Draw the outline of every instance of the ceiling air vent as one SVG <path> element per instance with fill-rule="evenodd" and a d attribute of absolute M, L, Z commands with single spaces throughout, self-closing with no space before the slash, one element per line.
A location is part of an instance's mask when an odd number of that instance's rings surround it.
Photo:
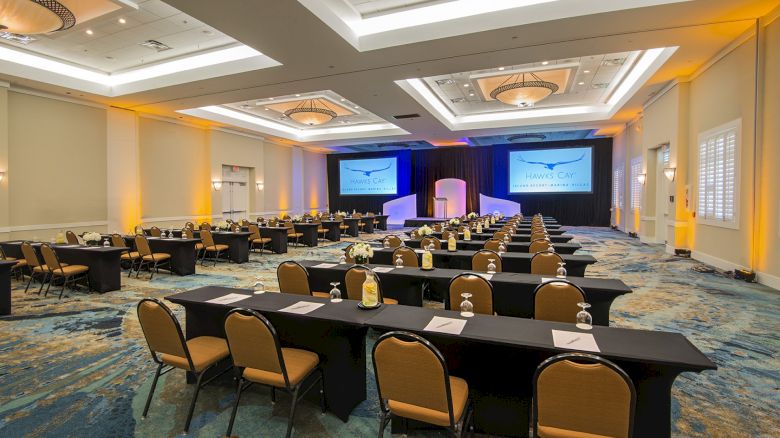
<path fill-rule="evenodd" d="M 36 40 L 37 39 L 31 36 L 18 34 L 9 32 L 4 32 L 0 31 L 0 38 L 9 41 L 26 45 Z"/>
<path fill-rule="evenodd" d="M 602 65 L 607 66 L 619 66 L 624 64 L 626 59 L 624 58 L 613 58 L 611 59 L 607 59 L 602 62 Z"/>
<path fill-rule="evenodd" d="M 152 49 L 156 50 L 158 52 L 166 51 L 171 49 L 171 47 L 165 44 L 155 40 L 147 40 L 145 41 L 139 44 L 139 45 Z"/>
<path fill-rule="evenodd" d="M 596 83 L 592 84 L 592 86 L 593 89 L 603 89 L 607 88 L 609 84 L 607 83 Z"/>
<path fill-rule="evenodd" d="M 511 142 L 530 141 L 543 141 L 548 137 L 544 134 L 538 133 L 528 133 L 524 134 L 513 135 L 508 137 L 507 136 L 507 140 Z"/>
<path fill-rule="evenodd" d="M 421 117 L 420 116 L 420 115 L 416 113 L 411 114 L 395 115 L 392 117 L 397 120 L 408 119 L 412 119 Z"/>
<path fill-rule="evenodd" d="M 455 80 L 451 79 L 439 79 L 441 80 L 436 80 L 436 83 L 440 86 L 447 85 L 451 85 L 456 83 Z"/>

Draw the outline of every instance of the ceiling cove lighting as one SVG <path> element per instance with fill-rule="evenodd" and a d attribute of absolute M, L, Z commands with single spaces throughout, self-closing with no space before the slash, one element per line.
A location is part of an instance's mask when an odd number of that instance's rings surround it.
<path fill-rule="evenodd" d="M 323 99 L 318 98 L 316 99 L 309 99 L 301 102 L 295 107 L 285 111 L 284 115 L 302 124 L 310 126 L 315 126 L 324 124 L 332 120 L 337 117 L 337 113 L 331 109 Z"/>
<path fill-rule="evenodd" d="M 76 16 L 69 8 L 59 1 L 51 0 L 3 0 L 0 6 L 0 30 L 7 30 L 8 32 L 25 35 L 36 34 L 41 34 L 65 30 L 73 27 L 76 23 Z"/>
<path fill-rule="evenodd" d="M 542 80 L 539 76 L 531 72 L 527 81 L 526 73 L 510 75 L 497 87 L 491 91 L 490 96 L 494 99 L 498 100 L 506 104 L 521 107 L 529 107 L 546 98 L 560 89 L 557 84 L 547 81 Z"/>

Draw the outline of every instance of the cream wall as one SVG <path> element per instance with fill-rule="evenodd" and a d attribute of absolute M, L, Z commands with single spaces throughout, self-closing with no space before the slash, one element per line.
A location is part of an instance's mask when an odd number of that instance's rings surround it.
<path fill-rule="evenodd" d="M 267 214 L 273 214 L 291 212 L 293 206 L 292 177 L 292 148 L 269 143 L 265 147 L 264 170 L 264 200 Z"/>
<path fill-rule="evenodd" d="M 250 169 L 249 183 L 250 203 L 250 216 L 254 218 L 265 210 L 265 204 L 264 193 L 266 189 L 259 191 L 256 186 L 256 182 L 263 182 L 265 173 L 264 165 L 265 145 L 264 141 L 258 137 L 251 137 L 215 130 L 209 131 L 211 150 L 211 179 L 219 180 L 222 176 L 222 166 L 227 165 L 245 167 Z M 222 191 L 212 191 L 212 215 L 221 216 Z"/>
<path fill-rule="evenodd" d="M 314 210 L 328 210 L 328 204 L 326 158 L 324 154 L 315 153 L 303 151 L 303 210 L 310 212 Z"/>

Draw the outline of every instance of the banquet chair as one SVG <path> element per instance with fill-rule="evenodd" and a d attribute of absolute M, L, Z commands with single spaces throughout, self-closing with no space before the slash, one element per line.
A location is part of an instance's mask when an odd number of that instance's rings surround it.
<path fill-rule="evenodd" d="M 493 239 L 500 240 L 504 240 L 506 235 L 507 237 L 508 235 L 508 233 L 504 231 L 498 231 L 494 233 L 493 238 Z"/>
<path fill-rule="evenodd" d="M 435 250 L 441 250 L 441 242 L 438 238 L 431 236 L 427 236 L 421 240 L 420 247 L 421 249 L 425 249 L 431 244 L 433 244 Z"/>
<path fill-rule="evenodd" d="M 530 236 L 530 240 L 532 241 L 540 239 L 547 239 L 547 237 L 546 233 L 536 231 L 538 232 L 532 232 Z"/>
<path fill-rule="evenodd" d="M 350 244 L 344 249 L 344 253 L 346 260 L 344 260 L 348 263 L 354 264 L 355 263 L 355 259 L 350 255 L 350 251 L 354 245 L 355 244 Z"/>
<path fill-rule="evenodd" d="M 362 300 L 362 286 L 366 278 L 366 274 L 369 269 L 363 266 L 358 265 L 348 269 L 345 275 L 346 298 L 352 300 Z M 389 304 L 398 304 L 397 300 L 390 298 L 386 298 L 383 296 L 381 283 L 379 276 L 375 275 L 374 277 L 377 284 L 378 294 L 380 303 Z"/>
<path fill-rule="evenodd" d="M 502 260 L 500 256 L 497 252 L 487 249 L 483 249 L 476 252 L 472 257 L 472 265 L 471 269 L 474 271 L 483 272 L 488 272 L 488 266 L 492 258 L 496 267 L 495 272 L 502 272 Z"/>
<path fill-rule="evenodd" d="M 395 265 L 395 261 L 398 255 L 400 255 L 403 262 L 403 266 L 408 267 L 419 267 L 419 261 L 416 253 L 411 249 L 407 247 L 400 247 L 393 250 L 392 260 L 392 264 Z"/>
<path fill-rule="evenodd" d="M 136 268 L 136 279 L 140 274 L 141 268 L 145 266 L 150 268 L 150 276 L 149 280 L 152 280 L 155 272 L 159 272 L 159 268 L 166 264 L 170 272 L 172 272 L 171 262 L 171 255 L 168 253 L 153 253 L 149 245 L 148 240 L 145 236 L 135 236 L 135 242 L 136 248 L 140 257 L 140 261 Z"/>
<path fill-rule="evenodd" d="M 140 225 L 136 225 L 133 229 L 133 234 L 136 235 L 143 235 L 145 234 L 143 226 L 139 224 Z"/>
<path fill-rule="evenodd" d="M 198 395 L 201 388 L 231 369 L 230 366 L 203 382 L 203 376 L 217 364 L 230 355 L 226 340 L 217 337 L 207 336 L 196 337 L 186 341 L 180 325 L 176 318 L 169 308 L 159 300 L 155 298 L 143 298 L 137 306 L 138 319 L 154 362 L 158 365 L 149 392 L 142 414 L 142 420 L 147 416 L 159 377 L 175 369 L 179 369 L 191 372 L 196 376 L 197 382 L 190 404 L 187 418 L 183 428 L 185 435 L 188 431 Z"/>
<path fill-rule="evenodd" d="M 442 232 L 443 230 L 443 228 L 441 224 L 435 224 L 433 227 L 434 231 L 437 232 Z"/>
<path fill-rule="evenodd" d="M 340 222 L 339 228 L 340 230 L 340 234 L 345 234 L 348 230 L 349 228 L 350 227 L 343 222 L 344 218 L 345 217 L 341 215 L 337 215 L 334 219 Z"/>
<path fill-rule="evenodd" d="M 292 399 L 287 428 L 286 437 L 291 437 L 297 403 L 315 386 L 319 386 L 321 412 L 325 414 L 324 373 L 319 365 L 320 359 L 316 353 L 306 350 L 281 346 L 279 337 L 273 325 L 257 311 L 240 308 L 229 311 L 225 319 L 224 326 L 229 350 L 238 379 L 235 400 L 225 436 L 231 436 L 242 392 L 248 389 L 254 384 L 270 387 L 272 403 L 276 401 L 275 390 L 280 389 L 291 394 Z"/>
<path fill-rule="evenodd" d="M 54 250 L 47 244 L 41 244 L 40 251 L 45 263 L 45 266 L 49 276 L 49 283 L 43 297 L 46 297 L 51 286 L 55 279 L 60 279 L 63 281 L 61 290 L 58 298 L 61 299 L 64 293 L 66 287 L 69 282 L 71 283 L 71 288 L 75 290 L 76 280 L 85 279 L 89 290 L 91 290 L 91 286 L 88 275 L 89 267 L 82 265 L 65 265 L 61 264 Z"/>
<path fill-rule="evenodd" d="M 304 233 L 297 232 L 294 227 L 294 223 L 285 221 L 285 226 L 287 229 L 287 233 L 288 241 L 292 241 L 296 246 L 300 246 L 300 240 Z"/>
<path fill-rule="evenodd" d="M 78 238 L 75 233 L 70 230 L 66 232 L 66 239 L 67 243 L 72 245 L 76 245 L 80 244 Z"/>
<path fill-rule="evenodd" d="M 277 275 L 280 292 L 290 294 L 305 295 L 329 298 L 329 293 L 311 291 L 309 284 L 309 277 L 308 272 L 305 267 L 294 261 L 287 261 L 280 264 L 277 269 Z"/>
<path fill-rule="evenodd" d="M 502 241 L 494 238 L 493 238 L 486 241 L 485 242 L 483 246 L 484 249 L 489 250 L 496 252 L 500 251 L 499 250 L 499 247 Z"/>
<path fill-rule="evenodd" d="M 211 225 L 207 222 L 202 222 L 199 227 L 200 230 L 211 230 Z"/>
<path fill-rule="evenodd" d="M 457 232 L 448 230 L 444 230 L 443 232 L 442 230 L 442 236 L 441 240 L 444 241 L 450 240 L 449 239 L 449 238 L 451 234 L 454 235 L 455 239 L 457 240 L 459 236 L 458 236 Z"/>
<path fill-rule="evenodd" d="M 394 235 L 388 235 L 386 237 L 388 241 L 390 249 L 391 248 L 396 248 L 401 247 L 403 243 L 401 239 L 398 236 Z"/>
<path fill-rule="evenodd" d="M 229 245 L 223 244 L 216 244 L 213 239 L 211 231 L 203 229 L 200 233 L 201 240 L 204 246 L 203 248 L 203 252 L 201 260 L 202 267 L 208 254 L 216 254 L 213 258 L 214 264 L 215 267 L 222 253 L 222 252 L 229 250 Z"/>
<path fill-rule="evenodd" d="M 194 230 L 195 228 L 195 226 L 193 222 L 188 221 L 188 222 L 185 223 L 185 228 L 190 230 Z"/>
<path fill-rule="evenodd" d="M 353 218 L 357 218 L 361 220 L 358 221 L 358 227 L 360 232 L 364 232 L 363 231 L 365 227 L 365 223 L 363 219 L 362 218 L 362 214 L 360 213 L 355 213 L 354 215 L 353 213 Z"/>
<path fill-rule="evenodd" d="M 233 232 L 240 232 L 241 230 L 241 226 L 237 223 L 234 222 L 230 224 L 230 231 Z"/>
<path fill-rule="evenodd" d="M 21 280 L 24 280 L 24 270 L 28 265 L 26 259 L 17 260 L 16 258 L 6 256 L 1 246 L 0 249 L 0 260 L 9 261 L 15 261 L 16 263 L 11 269 L 12 273 L 14 273 L 18 281 L 21 275 Z"/>
<path fill-rule="evenodd" d="M 29 270 L 30 275 L 30 279 L 29 279 L 24 292 L 27 293 L 31 284 L 34 279 L 38 278 L 41 284 L 38 293 L 40 295 L 47 280 L 49 275 L 47 266 L 45 264 L 41 264 L 35 251 L 28 241 L 21 244 L 21 249 Z"/>
<path fill-rule="evenodd" d="M 534 319 L 558 322 L 571 323 L 576 323 L 576 315 L 579 311 L 578 303 L 585 302 L 585 293 L 581 288 L 566 280 L 560 279 L 543 283 L 536 287 L 534 294 Z"/>
<path fill-rule="evenodd" d="M 318 217 L 312 219 L 312 223 L 314 223 L 318 225 L 317 229 L 318 239 L 319 240 L 323 241 L 326 239 L 327 233 L 328 230 L 322 225 L 322 220 Z"/>
<path fill-rule="evenodd" d="M 410 232 L 410 236 L 412 239 L 416 239 L 421 238 L 421 236 L 418 230 L 413 230 Z"/>
<path fill-rule="evenodd" d="M 183 238 L 190 239 L 194 239 L 194 233 L 192 229 L 185 227 L 182 231 Z M 202 242 L 195 243 L 195 247 L 196 261 L 200 256 L 202 251 L 204 250 L 205 246 Z"/>
<path fill-rule="evenodd" d="M 451 280 L 449 286 L 449 291 L 448 310 L 459 310 L 463 299 L 461 294 L 465 292 L 473 294 L 469 300 L 473 303 L 474 313 L 478 314 L 493 315 L 493 288 L 491 283 L 482 277 L 474 274 L 466 273 L 458 275 Z"/>
<path fill-rule="evenodd" d="M 150 229 L 150 236 L 153 237 L 161 237 L 162 235 L 162 231 L 156 226 L 152 226 Z"/>
<path fill-rule="evenodd" d="M 469 390 L 467 382 L 463 379 L 450 375 L 444 357 L 433 344 L 420 336 L 409 332 L 393 331 L 380 336 L 372 350 L 372 359 L 377 386 L 381 414 L 379 432 L 379 437 L 383 436 L 386 425 L 394 416 L 404 419 L 411 419 L 446 428 L 451 435 L 462 437 L 470 429 L 473 411 L 469 398 Z"/>
<path fill-rule="evenodd" d="M 556 275 L 558 266 L 558 264 L 563 262 L 563 258 L 559 254 L 549 251 L 545 251 L 534 254 L 531 259 L 531 273 L 539 275 Z"/>
<path fill-rule="evenodd" d="M 367 213 L 367 217 L 369 217 L 372 222 L 374 226 L 379 225 L 380 221 L 379 220 L 375 218 L 375 214 L 373 213 Z"/>
<path fill-rule="evenodd" d="M 603 437 L 628 438 L 633 435 L 634 416 L 636 401 L 636 391 L 632 381 L 625 371 L 612 362 L 596 355 L 581 353 L 564 353 L 547 359 L 539 365 L 535 373 L 533 383 L 533 437 Z"/>
<path fill-rule="evenodd" d="M 538 238 L 540 239 L 535 239 L 530 243 L 529 248 L 529 253 L 536 253 L 549 250 L 551 246 L 552 246 L 550 242 L 543 238 Z"/>
<path fill-rule="evenodd" d="M 466 227 L 467 226 L 462 225 L 458 227 L 457 230 L 458 233 L 463 233 L 465 231 Z"/>
<path fill-rule="evenodd" d="M 241 219 L 239 222 L 241 227 L 248 227 L 250 223 L 247 219 Z"/>
<path fill-rule="evenodd" d="M 249 237 L 250 246 L 250 250 L 254 252 L 256 250 L 256 246 L 260 244 L 260 254 L 262 255 L 266 245 L 267 244 L 272 242 L 272 239 L 269 237 L 262 237 L 258 226 L 250 223 L 248 226 L 249 232 L 251 233 Z"/>
<path fill-rule="evenodd" d="M 117 234 L 111 234 L 111 243 L 114 247 L 127 249 L 120 255 L 120 267 L 123 262 L 129 262 L 130 266 L 128 272 L 128 277 L 130 277 L 134 269 L 136 263 L 140 258 L 140 254 L 136 251 L 132 251 L 131 248 L 127 247 L 126 243 L 124 239 L 121 235 Z"/>

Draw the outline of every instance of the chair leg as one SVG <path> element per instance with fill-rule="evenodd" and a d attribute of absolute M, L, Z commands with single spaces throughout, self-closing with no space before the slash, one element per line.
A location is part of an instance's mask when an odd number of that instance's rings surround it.
<path fill-rule="evenodd" d="M 204 370 L 199 373 L 197 380 L 195 391 L 190 405 L 188 414 L 184 428 L 184 434 L 187 434 L 188 432 L 191 421 L 193 415 L 196 402 L 201 386 L 202 379 L 204 375 L 206 370 Z"/>
<path fill-rule="evenodd" d="M 61 299 L 63 295 L 68 282 L 68 277 L 63 277 L 63 283 L 61 291 L 58 299 Z M 53 279 L 55 277 L 52 277 L 52 281 Z"/>
<path fill-rule="evenodd" d="M 383 438 L 386 425 L 389 419 L 387 412 L 383 406 L 381 409 L 381 414 L 379 432 L 378 436 L 379 438 Z"/>
<path fill-rule="evenodd" d="M 320 401 L 321 413 L 324 415 L 326 411 L 325 395 L 324 382 L 324 373 L 322 369 L 319 370 L 320 376 Z"/>
<path fill-rule="evenodd" d="M 286 436 L 286 438 L 290 437 L 292 433 L 295 411 L 298 400 L 298 393 L 301 386 L 299 384 L 295 389 L 292 395 L 292 401 L 290 413 L 288 421 L 288 426 Z"/>
<path fill-rule="evenodd" d="M 155 373 L 151 388 L 150 389 L 144 409 L 142 415 L 142 419 L 146 418 L 157 383 L 163 367 L 163 363 L 160 363 Z"/>
<path fill-rule="evenodd" d="M 231 415 L 226 433 L 226 437 L 230 437 L 234 423 L 234 422 L 239 404 L 242 390 L 243 382 L 243 378 L 239 378 L 236 391 L 236 399 L 232 410 Z"/>
<path fill-rule="evenodd" d="M 31 272 L 29 281 L 27 283 L 25 290 L 25 294 L 27 294 L 30 286 L 32 282 L 35 275 L 34 272 Z"/>
<path fill-rule="evenodd" d="M 275 387 L 272 386 L 270 392 L 271 392 L 270 396 L 271 398 L 272 404 L 275 404 L 276 402 L 276 394 Z"/>
<path fill-rule="evenodd" d="M 53 275 L 44 272 L 43 275 L 43 279 L 41 283 L 38 293 L 39 296 L 43 290 L 44 285 L 46 285 L 47 279 L 48 277 L 48 283 L 44 297 L 46 297 L 47 296 L 53 281 Z"/>
<path fill-rule="evenodd" d="M 151 267 L 150 272 L 150 281 L 152 280 L 155 273 L 155 271 L 157 268 L 157 262 L 155 259 L 154 265 Z"/>

